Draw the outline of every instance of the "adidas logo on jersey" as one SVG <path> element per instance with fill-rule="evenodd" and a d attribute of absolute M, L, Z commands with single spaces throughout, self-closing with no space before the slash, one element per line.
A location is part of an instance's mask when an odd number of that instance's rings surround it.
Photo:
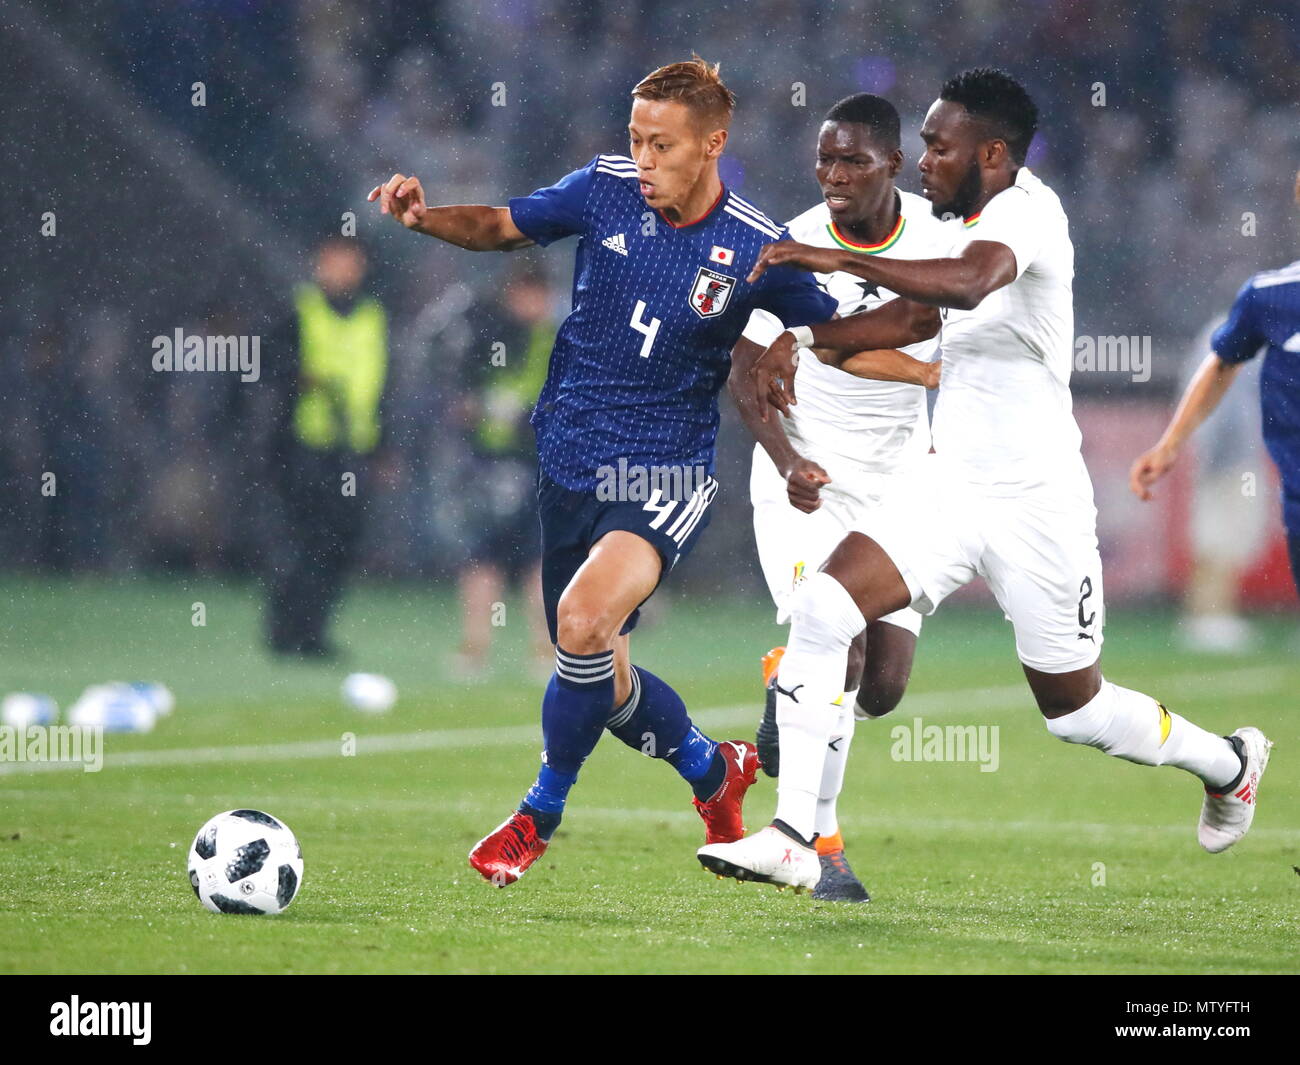
<path fill-rule="evenodd" d="M 621 255 L 626 256 L 629 254 L 623 233 L 619 233 L 613 236 L 605 238 L 601 243 L 605 247 L 616 252 Z"/>

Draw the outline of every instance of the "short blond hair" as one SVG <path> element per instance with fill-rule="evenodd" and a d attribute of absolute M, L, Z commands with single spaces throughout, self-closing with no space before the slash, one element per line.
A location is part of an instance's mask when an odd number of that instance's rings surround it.
<path fill-rule="evenodd" d="M 735 94 L 724 85 L 719 75 L 720 64 L 710 64 L 694 53 L 691 60 L 673 63 L 656 69 L 637 84 L 631 92 L 632 98 L 653 101 L 675 100 L 684 103 L 701 123 L 711 129 L 727 128 L 736 103 Z"/>

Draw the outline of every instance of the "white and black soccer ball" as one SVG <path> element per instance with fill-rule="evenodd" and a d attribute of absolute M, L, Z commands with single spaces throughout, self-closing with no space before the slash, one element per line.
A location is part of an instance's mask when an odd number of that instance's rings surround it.
<path fill-rule="evenodd" d="M 212 912 L 231 914 L 276 914 L 287 908 L 298 892 L 303 874 L 302 851 L 297 839 L 287 825 L 267 813 L 250 809 L 237 809 L 218 814 L 200 829 L 189 852 L 188 869 L 191 885 L 199 901 Z"/>

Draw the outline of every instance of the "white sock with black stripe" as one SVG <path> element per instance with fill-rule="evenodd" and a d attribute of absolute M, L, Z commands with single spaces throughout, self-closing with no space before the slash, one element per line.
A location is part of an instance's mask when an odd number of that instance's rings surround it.
<path fill-rule="evenodd" d="M 836 728 L 828 744 L 816 810 L 815 828 L 820 837 L 826 838 L 838 834 L 837 800 L 843 785 L 849 749 L 851 745 L 855 728 L 855 717 L 854 712 L 857 690 L 844 692 Z"/>
<path fill-rule="evenodd" d="M 845 588 L 829 574 L 820 571 L 801 584 L 791 604 L 792 622 L 786 649 L 776 678 L 777 710 L 781 754 L 776 817 L 806 840 L 815 835 L 817 809 L 830 740 L 836 733 L 844 707 L 835 701 L 842 693 L 850 644 L 866 626 L 866 620 Z"/>
<path fill-rule="evenodd" d="M 1110 755 L 1148 766 L 1173 765 L 1197 776 L 1209 787 L 1219 788 L 1236 780 L 1242 769 L 1242 760 L 1229 740 L 1197 726 L 1146 695 L 1103 680 L 1098 694 L 1084 706 L 1061 717 L 1044 720 L 1050 733 L 1065 741 L 1092 746 Z"/>

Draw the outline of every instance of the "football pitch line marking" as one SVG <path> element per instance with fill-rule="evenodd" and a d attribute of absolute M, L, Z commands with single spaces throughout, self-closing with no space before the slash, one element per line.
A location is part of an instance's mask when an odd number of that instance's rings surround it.
<path fill-rule="evenodd" d="M 1019 820 L 907 817 L 885 815 L 869 818 L 846 817 L 843 824 L 857 835 L 891 831 L 920 831 L 986 833 L 990 831 L 1055 835 L 1071 832 L 1096 835 L 1131 834 L 1172 834 L 1192 838 L 1191 822 L 1175 824 Z M 319 810 L 346 816 L 364 817 L 379 811 L 428 814 L 436 806 L 433 799 L 406 799 L 386 797 L 342 798 L 337 796 L 259 795 L 260 804 L 280 810 Z M 683 803 L 683 808 L 611 807 L 579 807 L 566 816 L 575 824 L 583 819 L 610 821 L 667 822 L 687 827 L 699 824 L 698 814 Z M 192 796 L 179 793 L 163 794 L 138 788 L 113 788 L 96 791 L 100 795 L 142 803 L 154 807 L 163 802 L 182 808 Z M 438 810 L 479 816 L 488 821 L 500 814 L 500 805 L 462 800 L 454 803 L 436 803 Z M 0 801 L 47 798 L 52 795 L 79 797 L 83 794 L 75 789 L 0 789 Z M 1252 826 L 1251 838 L 1265 838 L 1285 843 L 1300 841 L 1300 828 Z M 232 793 L 224 800 L 234 808 L 242 799 Z"/>
<path fill-rule="evenodd" d="M 341 738 L 252 745 L 151 749 L 105 754 L 104 769 L 144 768 L 215 763 L 244 763 L 341 757 Z M 403 733 L 357 734 L 356 755 L 365 755 L 463 748 L 541 744 L 538 724 L 461 729 L 434 729 Z M 902 721 L 913 716 L 975 711 L 1033 712 L 1027 685 L 1019 685 L 926 692 L 907 696 L 890 717 Z M 1154 685 L 1161 690 L 1181 691 L 1186 699 L 1258 693 L 1274 690 L 1288 677 L 1288 670 L 1275 667 L 1257 667 L 1226 672 L 1209 677 L 1180 675 Z M 707 708 L 692 714 L 693 720 L 709 729 L 756 722 L 760 707 L 757 697 L 753 703 Z M 0 762 L 0 776 L 59 771 L 83 771 L 81 762 Z M 112 746 L 114 735 L 105 736 L 105 746 Z"/>

